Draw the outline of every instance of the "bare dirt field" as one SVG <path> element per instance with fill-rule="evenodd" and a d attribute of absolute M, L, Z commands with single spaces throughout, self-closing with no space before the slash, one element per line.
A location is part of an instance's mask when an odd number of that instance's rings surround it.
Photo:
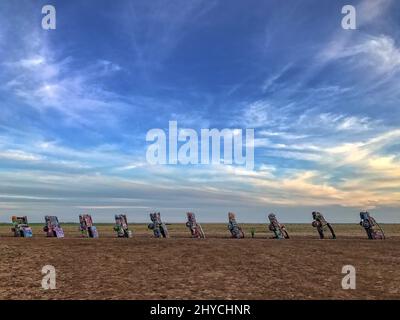
<path fill-rule="evenodd" d="M 385 241 L 367 241 L 365 233 L 358 225 L 335 225 L 338 240 L 319 240 L 316 232 L 308 225 L 287 225 L 292 239 L 286 240 L 267 239 L 266 225 L 242 225 L 247 237 L 251 228 L 256 228 L 256 238 L 230 239 L 225 224 L 203 224 L 208 239 L 190 239 L 188 230 L 182 225 L 169 225 L 171 239 L 154 239 L 144 225 L 132 225 L 134 239 L 116 239 L 111 225 L 98 225 L 100 239 L 81 239 L 76 225 L 64 225 L 66 239 L 45 238 L 40 225 L 33 226 L 34 239 L 13 238 L 8 225 L 0 226 L 0 299 L 335 299 L 400 299 L 400 225 L 383 225 L 387 236 Z M 357 271 L 357 290 L 345 290 L 341 289 L 342 265 L 353 265 Z M 42 267 L 49 264 L 57 269 L 57 289 L 44 291 L 41 287 Z"/>

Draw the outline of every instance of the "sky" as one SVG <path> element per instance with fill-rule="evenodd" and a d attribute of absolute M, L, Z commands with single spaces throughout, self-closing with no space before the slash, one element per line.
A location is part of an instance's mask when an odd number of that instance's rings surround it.
<path fill-rule="evenodd" d="M 274 212 L 282 222 L 311 222 L 311 211 L 319 210 L 331 222 L 359 222 L 359 211 L 368 209 L 378 221 L 400 223 L 400 2 L 393 0 L 332 1 L 328 0 L 247 1 L 185 0 L 162 1 L 94 0 L 47 1 L 1 0 L 0 5 L 0 221 L 9 223 L 11 215 L 28 215 L 31 222 L 41 222 L 46 214 L 57 215 L 61 221 L 77 222 L 79 213 L 90 213 L 97 222 L 111 222 L 115 213 L 126 213 L 130 222 L 147 222 L 151 211 L 160 211 L 166 222 L 185 222 L 187 210 L 195 212 L 200 222 L 226 222 L 229 210 L 235 212 L 239 222 L 267 222 L 267 213 Z M 168 121 L 176 121 L 181 128 L 255 129 L 255 169 L 251 170 L 239 165 L 150 165 L 146 160 L 146 133 L 153 128 L 168 129 Z M 356 7 L 357 30 L 345 30 L 341 27 L 342 7 L 350 3 Z M 56 8 L 57 30 L 43 30 L 41 8 L 49 3 Z"/>

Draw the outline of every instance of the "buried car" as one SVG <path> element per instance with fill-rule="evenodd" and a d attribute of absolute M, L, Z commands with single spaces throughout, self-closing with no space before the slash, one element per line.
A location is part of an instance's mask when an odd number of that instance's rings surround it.
<path fill-rule="evenodd" d="M 126 215 L 122 214 L 123 215 L 115 215 L 115 220 L 114 231 L 116 231 L 119 238 L 131 238 L 132 236 L 132 232 L 129 228 L 128 226 L 127 219 Z"/>
<path fill-rule="evenodd" d="M 272 231 L 274 235 L 273 238 L 276 239 L 289 239 L 289 235 L 284 224 L 279 223 L 274 213 L 270 213 L 268 216 L 270 223 L 268 227 L 270 231 Z"/>
<path fill-rule="evenodd" d="M 313 219 L 312 226 L 316 228 L 318 232 L 320 239 L 324 239 L 325 238 L 325 234 L 324 233 L 327 229 L 330 231 L 332 239 L 336 239 L 336 236 L 332 226 L 324 217 L 320 212 L 313 211 L 312 214 Z"/>
<path fill-rule="evenodd" d="M 152 222 L 148 225 L 148 229 L 153 230 L 153 233 L 156 238 L 162 238 L 160 237 L 166 238 L 170 237 L 169 236 L 168 230 L 165 223 L 162 222 L 160 213 L 159 212 L 157 213 L 150 213 L 150 218 Z"/>
<path fill-rule="evenodd" d="M 43 231 L 45 232 L 47 237 L 51 237 L 62 238 L 64 237 L 64 233 L 63 229 L 62 229 L 57 217 L 55 216 L 45 216 L 45 226 L 43 227 Z"/>
<path fill-rule="evenodd" d="M 228 225 L 228 229 L 231 233 L 231 237 L 234 238 L 240 239 L 245 237 L 244 232 L 243 232 L 241 227 L 237 223 L 235 214 L 229 211 L 228 216 L 229 221 Z"/>
<path fill-rule="evenodd" d="M 368 239 L 374 240 L 375 239 L 381 239 L 381 240 L 385 239 L 384 231 L 376 221 L 369 213 L 369 212 L 364 211 L 366 212 L 360 212 L 360 217 L 361 219 L 360 224 L 365 230 L 367 234 Z"/>
<path fill-rule="evenodd" d="M 189 229 L 193 238 L 205 238 L 205 234 L 201 226 L 196 220 L 195 214 L 191 212 L 187 212 L 187 216 L 188 222 L 187 220 L 186 225 Z"/>
<path fill-rule="evenodd" d="M 30 226 L 28 225 L 28 221 L 27 216 L 17 217 L 19 216 L 13 216 L 12 218 L 12 222 L 13 226 L 11 230 L 14 234 L 15 237 L 24 237 L 28 238 L 33 236 L 32 230 Z"/>
<path fill-rule="evenodd" d="M 91 238 L 98 238 L 98 232 L 96 227 L 94 226 L 93 221 L 91 215 L 85 214 L 81 215 L 79 215 L 80 226 L 79 229 L 81 231 L 82 237 Z"/>

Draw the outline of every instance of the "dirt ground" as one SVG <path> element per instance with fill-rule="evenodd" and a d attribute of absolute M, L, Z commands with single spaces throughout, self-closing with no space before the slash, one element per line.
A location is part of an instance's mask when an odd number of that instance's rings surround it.
<path fill-rule="evenodd" d="M 287 225 L 291 238 L 287 240 L 267 239 L 266 225 L 243 225 L 248 237 L 250 228 L 256 228 L 256 238 L 230 239 L 225 225 L 202 225 L 209 238 L 201 240 L 189 238 L 189 234 L 183 225 L 169 225 L 171 239 L 154 239 L 144 225 L 133 225 L 134 239 L 116 239 L 111 225 L 98 225 L 100 239 L 80 239 L 76 225 L 65 225 L 66 239 L 45 238 L 40 226 L 34 226 L 34 239 L 13 238 L 8 226 L 0 226 L 0 299 L 7 299 L 400 299 L 400 225 L 384 225 L 387 237 L 386 241 L 369 241 L 358 225 L 336 225 L 338 240 L 319 240 L 315 231 L 308 225 Z M 57 271 L 56 290 L 42 290 L 41 285 L 42 275 L 41 270 L 44 265 L 53 265 Z M 357 290 L 342 290 L 342 266 L 351 264 L 357 271 Z"/>

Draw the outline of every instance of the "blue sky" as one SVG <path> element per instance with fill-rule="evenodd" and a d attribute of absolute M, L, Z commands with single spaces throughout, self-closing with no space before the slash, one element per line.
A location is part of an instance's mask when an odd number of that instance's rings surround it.
<path fill-rule="evenodd" d="M 41 221 L 44 214 L 56 214 L 63 221 L 77 221 L 78 213 L 90 212 L 96 221 L 111 221 L 114 213 L 127 213 L 131 221 L 144 222 L 152 210 L 161 211 L 166 221 L 183 221 L 187 210 L 196 212 L 199 221 L 226 221 L 228 211 L 236 211 L 239 221 L 264 222 L 269 212 L 274 212 L 285 222 L 309 222 L 313 210 L 320 210 L 333 222 L 357 222 L 359 210 L 368 208 L 380 221 L 400 222 L 400 107 L 400 2 L 392 0 L 336 1 L 123 1 L 20 1 L 2 0 L 0 6 L 0 221 L 8 221 L 13 214 L 28 214 L 32 221 Z M 255 171 L 228 165 L 152 166 L 146 162 L 146 132 L 154 128 L 167 128 L 170 120 L 176 120 L 180 128 L 255 128 Z M 57 11 L 57 30 L 41 30 L 41 7 L 46 4 L 53 4 Z M 343 30 L 341 9 L 344 4 L 353 4 L 357 10 L 357 30 Z"/>

